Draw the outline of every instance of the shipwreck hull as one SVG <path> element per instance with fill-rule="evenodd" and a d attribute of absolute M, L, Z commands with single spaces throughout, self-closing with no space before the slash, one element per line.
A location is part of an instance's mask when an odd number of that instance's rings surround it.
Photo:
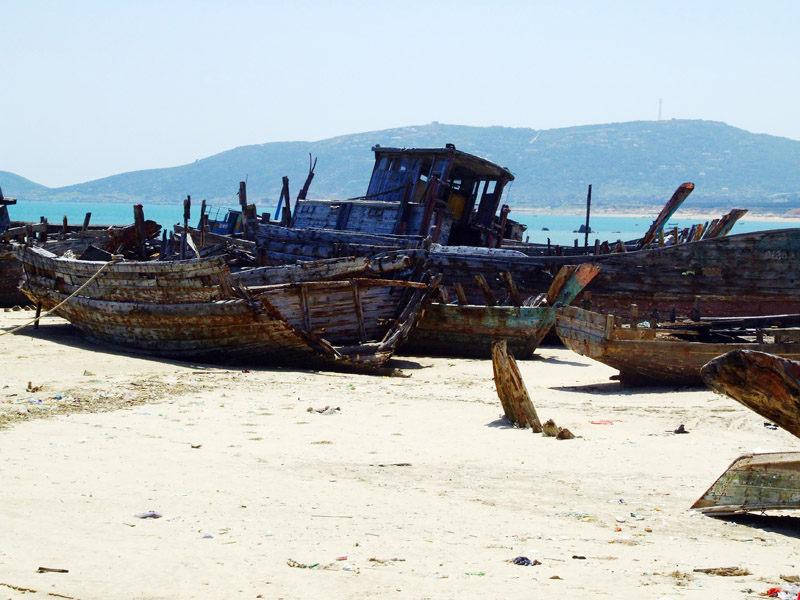
<path fill-rule="evenodd" d="M 556 320 L 556 306 L 568 305 L 600 270 L 600 266 L 592 262 L 579 265 L 562 267 L 541 303 L 534 306 L 481 306 L 437 303 L 429 305 L 409 341 L 409 352 L 425 353 L 488 358 L 492 356 L 492 342 L 502 340 L 515 357 L 525 359 L 530 358 L 536 349 L 549 333 Z M 510 284 L 509 294 L 520 303 L 521 297 Z"/>
<path fill-rule="evenodd" d="M 17 305 L 25 305 L 29 304 L 29 300 L 19 289 L 19 283 L 22 276 L 22 265 L 19 261 L 14 253 L 6 251 L 0 248 L 0 308 L 5 307 L 11 307 Z"/>
<path fill-rule="evenodd" d="M 688 316 L 697 307 L 703 316 L 740 316 L 800 313 L 800 229 L 775 230 L 711 238 L 664 247 L 600 255 L 548 256 L 528 256 L 517 250 L 433 246 L 430 251 L 412 248 L 424 246 L 419 240 L 393 236 L 374 237 L 368 245 L 369 236 L 355 238 L 349 232 L 294 230 L 271 226 L 270 234 L 263 233 L 259 239 L 275 262 L 319 259 L 351 253 L 365 255 L 390 249 L 408 248 L 409 255 L 428 252 L 429 268 L 443 275 L 442 284 L 449 287 L 456 283 L 462 286 L 470 304 L 482 304 L 486 294 L 475 284 L 474 275 L 481 274 L 499 303 L 509 292 L 500 272 L 508 271 L 522 296 L 533 297 L 545 293 L 562 265 L 595 262 L 602 264 L 602 270 L 584 290 L 591 294 L 594 309 L 604 312 L 620 311 L 635 302 L 644 315 L 657 310 L 664 316 L 674 308 L 677 315 Z"/>
<path fill-rule="evenodd" d="M 732 350 L 756 350 L 794 359 L 800 358 L 800 344 L 795 342 L 765 343 L 734 342 L 720 343 L 693 341 L 678 338 L 683 332 L 660 329 L 619 327 L 613 317 L 567 305 L 557 311 L 556 332 L 565 346 L 578 353 L 603 363 L 620 371 L 620 381 L 631 385 L 652 383 L 703 386 L 701 369 L 709 361 Z"/>
<path fill-rule="evenodd" d="M 754 511 L 796 509 L 800 508 L 800 452 L 777 452 L 744 455 L 735 460 L 713 485 L 699 498 L 691 508 L 707 514 L 727 515 Z"/>
<path fill-rule="evenodd" d="M 711 361 L 702 368 L 701 374 L 706 385 L 715 391 L 728 396 L 794 435 L 800 438 L 800 362 L 772 354 L 747 350 L 734 350 Z"/>
<path fill-rule="evenodd" d="M 535 329 L 549 309 L 541 307 L 512 307 L 464 306 L 432 303 L 425 310 L 422 318 L 403 349 L 404 353 L 419 355 L 433 354 L 437 355 L 487 358 L 491 356 L 491 345 L 494 340 L 506 340 L 508 349 L 518 358 L 529 358 L 536 349 Z"/>
<path fill-rule="evenodd" d="M 732 235 L 648 250 L 601 256 L 602 270 L 586 288 L 592 294 L 593 308 L 602 312 L 625 310 L 634 302 L 644 316 L 657 308 L 663 316 L 674 306 L 678 315 L 689 315 L 699 297 L 701 315 L 711 317 L 783 314 L 800 312 L 800 229 L 787 229 Z"/>
<path fill-rule="evenodd" d="M 405 340 L 437 284 L 376 279 L 336 281 L 317 281 L 248 287 L 232 278 L 222 258 L 164 262 L 131 262 L 109 263 L 60 259 L 40 250 L 27 248 L 20 252 L 26 270 L 22 288 L 31 300 L 67 319 L 91 341 L 161 357 L 193 360 L 204 359 L 243 362 L 318 363 L 373 367 L 382 366 Z"/>

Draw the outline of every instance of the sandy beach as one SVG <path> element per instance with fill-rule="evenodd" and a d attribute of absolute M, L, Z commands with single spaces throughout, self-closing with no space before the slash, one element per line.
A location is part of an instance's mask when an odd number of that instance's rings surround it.
<path fill-rule="evenodd" d="M 800 516 L 785 515 L 719 519 L 692 513 L 688 508 L 742 452 L 800 449 L 798 440 L 784 431 L 766 429 L 762 418 L 733 401 L 703 389 L 646 388 L 628 391 L 609 379 L 614 370 L 558 347 L 541 348 L 538 359 L 518 363 L 540 417 L 569 428 L 579 438 L 560 441 L 508 426 L 495 391 L 491 361 L 401 356 L 389 363 L 403 376 L 360 375 L 253 366 L 234 367 L 162 361 L 108 351 L 83 341 L 64 320 L 47 316 L 38 330 L 29 327 L 0 341 L 0 598 L 142 599 L 229 598 L 690 598 L 753 598 L 770 587 L 789 586 L 781 577 L 800 574 L 797 539 L 800 534 Z M 0 312 L 0 332 L 31 319 L 30 311 Z M 694 571 L 737 566 L 749 574 L 726 577 Z M 516 557 L 528 557 L 532 566 L 513 564 Z M 682 423 L 689 435 L 672 433 Z"/>

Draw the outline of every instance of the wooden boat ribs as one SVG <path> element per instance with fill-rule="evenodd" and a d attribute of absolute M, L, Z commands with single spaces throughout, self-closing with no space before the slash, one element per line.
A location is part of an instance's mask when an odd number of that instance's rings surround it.
<path fill-rule="evenodd" d="M 438 277 L 419 282 L 376 279 L 333 281 L 310 281 L 248 287 L 232 277 L 222 258 L 198 259 L 170 262 L 123 262 L 109 265 L 99 278 L 79 289 L 106 263 L 58 258 L 43 250 L 30 247 L 18 251 L 24 267 L 22 291 L 48 311 L 80 289 L 79 293 L 56 311 L 93 341 L 172 358 L 196 359 L 206 357 L 222 360 L 320 363 L 372 367 L 382 366 L 407 336 L 438 283 Z"/>

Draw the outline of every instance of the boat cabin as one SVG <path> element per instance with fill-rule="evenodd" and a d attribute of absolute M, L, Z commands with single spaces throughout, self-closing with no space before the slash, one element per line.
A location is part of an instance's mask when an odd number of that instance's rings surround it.
<path fill-rule="evenodd" d="M 498 215 L 503 189 L 515 178 L 510 171 L 483 158 L 458 150 L 452 143 L 443 148 L 386 148 L 374 145 L 375 163 L 366 196 L 343 200 L 298 200 L 290 226 L 300 229 L 309 228 L 331 229 L 365 233 L 428 236 L 440 244 L 498 247 L 510 231 L 521 237 L 522 230 L 507 220 L 508 207 L 504 206 Z"/>

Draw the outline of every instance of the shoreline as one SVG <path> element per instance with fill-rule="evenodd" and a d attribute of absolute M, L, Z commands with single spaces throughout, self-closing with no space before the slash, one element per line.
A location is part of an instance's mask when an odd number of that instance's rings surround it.
<path fill-rule="evenodd" d="M 585 218 L 585 210 L 571 210 L 557 211 L 548 209 L 512 208 L 509 216 L 513 221 L 513 214 L 552 216 L 572 216 Z M 595 216 L 604 217 L 635 218 L 648 218 L 653 219 L 658 216 L 660 209 L 654 209 L 650 211 L 644 211 L 640 213 L 628 211 L 614 211 L 600 210 L 590 212 L 590 219 Z M 800 223 L 800 216 L 784 216 L 773 213 L 761 213 L 749 211 L 740 220 L 747 221 L 770 222 L 785 222 Z M 688 219 L 711 220 L 720 218 L 725 213 L 716 213 L 693 211 L 684 211 L 678 210 L 672 218 Z"/>

